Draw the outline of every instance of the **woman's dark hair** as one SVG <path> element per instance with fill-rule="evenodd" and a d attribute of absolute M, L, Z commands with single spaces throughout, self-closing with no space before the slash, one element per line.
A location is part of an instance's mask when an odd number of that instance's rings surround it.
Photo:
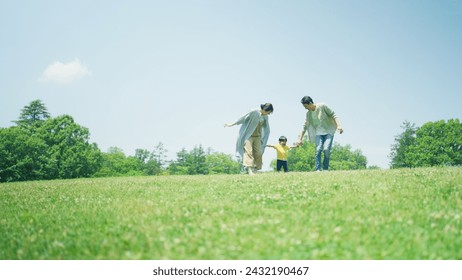
<path fill-rule="evenodd" d="M 287 142 L 287 138 L 284 136 L 280 136 L 279 139 L 279 141 L 282 141 Z"/>
<path fill-rule="evenodd" d="M 266 104 L 261 104 L 261 109 L 267 112 L 273 112 L 273 105 L 270 103 L 264 103 Z"/>
<path fill-rule="evenodd" d="M 314 103 L 311 97 L 309 96 L 305 96 L 301 99 L 301 103 L 304 104 L 312 104 Z"/>

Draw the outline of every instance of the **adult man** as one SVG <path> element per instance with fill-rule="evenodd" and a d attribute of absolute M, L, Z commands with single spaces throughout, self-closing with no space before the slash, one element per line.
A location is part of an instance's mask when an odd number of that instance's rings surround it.
<path fill-rule="evenodd" d="M 306 96 L 302 98 L 301 102 L 304 108 L 308 110 L 306 114 L 306 120 L 304 126 L 297 144 L 301 146 L 305 132 L 308 132 L 308 137 L 309 141 L 316 144 L 315 167 L 317 171 L 321 171 L 321 154 L 324 153 L 324 160 L 322 165 L 322 169 L 327 172 L 329 168 L 330 154 L 332 146 L 335 132 L 337 131 L 341 134 L 343 133 L 343 129 L 340 124 L 340 122 L 334 111 L 324 103 L 314 103 L 311 97 Z"/>

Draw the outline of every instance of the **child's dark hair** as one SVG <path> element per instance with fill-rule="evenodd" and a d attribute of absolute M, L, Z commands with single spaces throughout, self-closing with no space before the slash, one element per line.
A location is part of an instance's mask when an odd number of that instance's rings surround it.
<path fill-rule="evenodd" d="M 312 104 L 314 103 L 311 97 L 309 96 L 305 96 L 301 99 L 301 103 L 304 104 Z"/>
<path fill-rule="evenodd" d="M 287 142 L 287 138 L 284 136 L 280 136 L 279 139 L 279 141 L 282 141 Z"/>
<path fill-rule="evenodd" d="M 261 109 L 267 112 L 273 112 L 273 105 L 270 103 L 264 103 L 266 104 L 261 104 Z"/>

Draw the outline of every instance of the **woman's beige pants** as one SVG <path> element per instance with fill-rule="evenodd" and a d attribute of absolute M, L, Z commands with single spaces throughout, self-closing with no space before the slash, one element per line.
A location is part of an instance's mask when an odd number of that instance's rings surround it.
<path fill-rule="evenodd" d="M 253 167 L 257 169 L 255 170 L 261 170 L 262 168 L 262 152 L 261 137 L 251 137 L 245 142 L 244 149 L 243 165 L 247 167 Z"/>

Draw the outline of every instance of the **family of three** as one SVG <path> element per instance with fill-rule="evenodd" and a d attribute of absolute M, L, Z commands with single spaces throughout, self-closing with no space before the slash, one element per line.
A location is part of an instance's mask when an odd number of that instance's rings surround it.
<path fill-rule="evenodd" d="M 324 103 L 315 103 L 311 97 L 306 96 L 300 100 L 305 109 L 307 109 L 306 117 L 303 129 L 295 146 L 287 146 L 287 137 L 281 136 L 278 145 L 267 145 L 270 132 L 269 118 L 267 117 L 274 111 L 272 103 L 261 104 L 259 109 L 255 109 L 240 118 L 236 122 L 225 124 L 225 127 L 231 127 L 237 125 L 241 125 L 236 145 L 236 153 L 246 171 L 251 175 L 262 169 L 262 157 L 266 146 L 276 149 L 278 155 L 277 170 L 280 171 L 283 167 L 285 172 L 288 172 L 287 161 L 287 150 L 301 145 L 303 138 L 306 133 L 309 141 L 316 144 L 315 163 L 315 167 L 316 171 L 329 170 L 330 153 L 332 146 L 335 132 L 343 133 L 343 129 L 338 118 L 333 110 Z M 324 155 L 324 159 L 321 164 L 322 153 Z"/>

